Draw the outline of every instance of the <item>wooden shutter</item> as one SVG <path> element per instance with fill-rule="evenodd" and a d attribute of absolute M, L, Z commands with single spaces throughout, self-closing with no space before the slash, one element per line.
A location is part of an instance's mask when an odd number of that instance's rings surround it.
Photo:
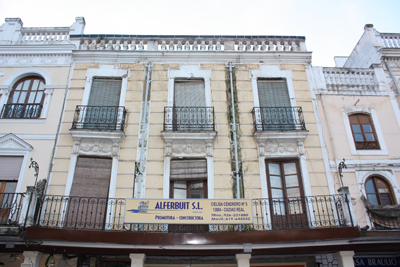
<path fill-rule="evenodd" d="M 258 87 L 258 91 L 260 107 L 291 107 L 288 91 L 287 85 L 285 80 L 258 80 L 257 87 Z"/>
<path fill-rule="evenodd" d="M 186 159 L 182 160 L 171 160 L 170 167 L 170 180 L 202 180 L 207 179 L 207 164 L 206 159 Z"/>
<path fill-rule="evenodd" d="M 23 156 L 0 156 L 0 180 L 18 180 L 23 160 Z"/>
<path fill-rule="evenodd" d="M 94 78 L 92 84 L 91 92 L 89 97 L 88 106 L 119 106 L 120 94 L 121 90 L 122 80 L 121 79 L 101 78 Z"/>
<path fill-rule="evenodd" d="M 71 189 L 70 196 L 95 197 L 108 197 L 108 193 L 111 174 L 112 159 L 108 158 L 101 158 L 79 157 L 76 166 L 73 183 Z"/>
<path fill-rule="evenodd" d="M 179 107 L 202 107 L 206 106 L 205 95 L 205 86 L 203 80 L 175 80 L 174 91 L 174 106 Z"/>

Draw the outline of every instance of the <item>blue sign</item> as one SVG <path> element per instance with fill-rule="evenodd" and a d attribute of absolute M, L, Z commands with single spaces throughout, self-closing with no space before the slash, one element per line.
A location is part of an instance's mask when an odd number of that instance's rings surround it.
<path fill-rule="evenodd" d="M 398 267 L 400 266 L 400 262 L 398 258 L 390 257 L 361 257 L 357 258 L 353 258 L 354 263 L 355 267 L 381 267 L 379 266 L 388 267 Z"/>

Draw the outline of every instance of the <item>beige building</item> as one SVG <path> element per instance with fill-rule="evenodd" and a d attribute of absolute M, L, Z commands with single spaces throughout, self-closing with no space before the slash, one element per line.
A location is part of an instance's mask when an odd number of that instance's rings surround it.
<path fill-rule="evenodd" d="M 32 189 L 22 202 L 18 229 L 24 229 L 19 239 L 7 234 L 0 241 L 1 248 L 0 261 L 7 262 L 12 258 L 11 266 L 41 266 L 55 261 L 56 266 L 239 266 L 352 266 L 355 251 L 364 251 L 357 226 L 367 224 L 366 213 L 353 186 L 358 178 L 351 171 L 349 160 L 359 161 L 360 154 L 354 142 L 348 141 L 350 127 L 336 119 L 347 118 L 340 105 L 352 108 L 353 101 L 340 95 L 340 87 L 331 90 L 327 77 L 329 69 L 311 67 L 311 52 L 306 49 L 305 36 L 178 36 L 100 35 L 83 34 L 84 20 L 78 17 L 76 23 L 65 30 L 62 37 L 46 28 L 23 28 L 19 19 L 13 19 L 21 25 L 18 29 L 10 28 L 10 19 L 2 26 L 0 34 L 11 36 L 26 32 L 16 41 L 0 41 L 0 48 L 24 51 L 42 45 L 63 49 L 65 58 L 36 60 L 48 64 L 37 73 L 31 71 L 29 66 L 38 66 L 34 58 L 26 69 L 21 60 L 0 60 L 0 82 L 7 83 L 13 72 L 21 71 L 45 80 L 42 91 L 52 89 L 44 116 L 45 105 L 35 118 L 11 121 L 3 114 L 0 123 L 8 120 L 6 135 L 44 150 L 36 157 L 35 148 L 25 155 L 40 162 L 40 177 L 48 180 L 43 192 Z M 382 68 L 377 67 L 362 74 L 363 81 L 369 82 L 366 77 L 381 77 L 382 81 L 364 84 L 369 94 L 362 93 L 362 107 L 375 109 L 379 118 L 381 113 L 397 118 L 391 109 L 396 103 L 389 95 L 389 87 Z M 398 126 L 378 120 L 390 130 L 388 136 L 377 134 L 380 152 L 392 153 L 390 145 L 398 134 Z M 18 76 L 2 91 L 3 111 L 19 105 L 8 92 L 18 92 L 18 80 L 27 76 Z M 21 193 L 28 186 L 35 186 L 33 172 L 25 170 Z M 343 185 L 336 173 L 338 163 L 343 156 L 349 168 L 344 170 Z M 366 160 L 390 160 L 387 154 L 379 154 L 379 158 L 367 156 Z M 15 230 L 15 225 L 6 220 L 3 227 L 8 231 Z M 39 134 L 49 136 L 38 141 L 27 138 Z M 378 242 L 381 251 L 387 251 L 388 243 Z M 363 90 L 348 89 L 349 94 L 356 94 Z M 144 214 L 151 215 L 151 219 L 139 220 Z M 350 145 L 344 148 L 336 142 L 346 142 Z M 16 62 L 15 70 L 7 62 Z M 51 87 L 45 73 L 50 73 Z"/>

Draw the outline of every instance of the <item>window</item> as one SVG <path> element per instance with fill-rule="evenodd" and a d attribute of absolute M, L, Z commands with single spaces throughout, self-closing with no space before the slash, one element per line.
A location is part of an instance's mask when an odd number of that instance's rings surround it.
<path fill-rule="evenodd" d="M 349 120 L 355 144 L 357 150 L 375 150 L 380 149 L 379 143 L 378 143 L 376 134 L 370 115 L 364 114 L 353 114 L 349 116 Z"/>
<path fill-rule="evenodd" d="M 207 164 L 206 159 L 175 159 L 171 161 L 170 168 L 170 198 L 178 199 L 201 198 L 208 198 L 207 189 Z M 195 225 L 197 224 L 187 225 L 172 224 L 168 227 L 169 232 L 208 232 L 208 225 Z"/>
<path fill-rule="evenodd" d="M 114 130 L 120 128 L 124 114 L 124 110 L 123 107 L 119 107 L 122 81 L 120 78 L 94 78 L 93 81 L 87 106 L 82 106 L 78 108 L 83 116 L 81 118 L 83 121 L 82 127 L 77 128 L 91 129 Z"/>
<path fill-rule="evenodd" d="M 2 113 L 2 118 L 20 118 L 24 119 L 31 118 L 39 118 L 41 113 L 44 99 L 44 79 L 36 76 L 30 76 L 20 80 L 14 85 L 7 103 L 3 108 Z"/>
<path fill-rule="evenodd" d="M 390 186 L 384 179 L 377 176 L 373 176 L 373 177 L 368 178 L 365 185 L 366 189 L 367 197 L 370 203 L 374 205 L 391 205 L 395 204 L 394 197 Z"/>
<path fill-rule="evenodd" d="M 259 79 L 257 82 L 258 96 L 260 107 L 255 109 L 255 112 L 261 116 L 262 130 L 266 131 L 273 130 L 296 130 L 296 126 L 299 122 L 299 114 L 296 108 L 291 106 L 289 94 L 286 81 L 285 79 Z M 257 121 L 257 115 L 256 117 L 256 123 Z"/>
<path fill-rule="evenodd" d="M 266 160 L 267 176 L 267 182 L 269 190 L 269 194 L 271 203 L 270 207 L 272 216 L 271 220 L 273 229 L 302 228 L 308 226 L 307 221 L 306 210 L 303 191 L 301 178 L 298 164 L 298 160 Z"/>
<path fill-rule="evenodd" d="M 176 79 L 174 83 L 174 88 L 173 113 L 169 112 L 172 116 L 172 129 L 175 131 L 208 131 L 213 130 L 213 115 L 211 107 L 206 107 L 206 103 L 205 84 L 203 79 Z"/>

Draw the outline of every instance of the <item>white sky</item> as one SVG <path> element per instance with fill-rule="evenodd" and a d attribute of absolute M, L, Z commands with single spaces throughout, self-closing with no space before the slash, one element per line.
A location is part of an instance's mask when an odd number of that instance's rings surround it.
<path fill-rule="evenodd" d="M 334 66 L 333 56 L 348 56 L 363 33 L 364 24 L 374 24 L 375 29 L 381 32 L 395 32 L 400 33 L 400 0 L 267 0 L 149 0 L 132 0 L 128 1 L 116 0 L 71 0 L 67 1 L 53 0 L 0 0 L 0 23 L 4 22 L 5 18 L 18 17 L 22 19 L 25 27 L 43 27 L 70 26 L 78 15 L 85 17 L 86 23 L 85 34 L 125 34 L 222 35 L 290 35 L 305 36 L 308 50 L 313 52 L 313 65 L 320 66 Z"/>

